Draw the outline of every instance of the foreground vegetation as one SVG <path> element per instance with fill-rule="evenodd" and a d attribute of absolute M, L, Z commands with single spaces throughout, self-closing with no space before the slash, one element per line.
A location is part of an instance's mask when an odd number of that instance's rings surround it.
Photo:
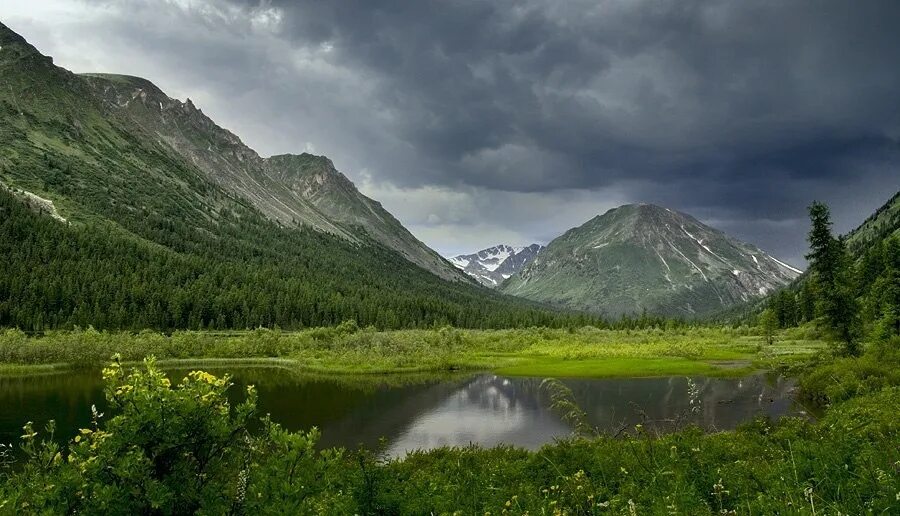
<path fill-rule="evenodd" d="M 125 361 L 138 361 L 151 354 L 160 360 L 237 359 L 278 359 L 283 365 L 309 371 L 340 373 L 370 373 L 455 370 L 460 369 L 492 369 L 510 375 L 561 376 L 618 376 L 688 374 L 739 374 L 751 367 L 786 363 L 808 355 L 824 346 L 814 329 L 797 329 L 784 333 L 770 346 L 752 328 L 653 328 L 638 330 L 610 330 L 586 327 L 575 330 L 536 328 L 513 330 L 460 330 L 447 327 L 435 330 L 409 330 L 386 332 L 359 328 L 351 321 L 335 327 L 293 332 L 260 329 L 250 332 L 219 333 L 205 332 L 176 332 L 169 336 L 153 332 L 136 333 L 100 332 L 92 329 L 31 336 L 15 329 L 0 333 L 0 365 L 65 365 L 98 368 L 117 352 Z M 716 364 L 727 362 L 727 369 Z"/>
<path fill-rule="evenodd" d="M 818 423 L 802 419 L 758 420 L 731 432 L 707 435 L 694 428 L 657 438 L 638 426 L 632 434 L 621 438 L 583 435 L 549 445 L 534 453 L 514 448 L 447 448 L 413 453 L 402 459 L 382 459 L 366 450 L 316 449 L 317 431 L 293 433 L 256 414 L 254 390 L 249 387 L 246 401 L 235 407 L 228 403 L 229 379 L 195 371 L 174 387 L 152 360 L 132 371 L 117 362 L 103 371 L 111 414 L 94 414 L 94 424 L 82 430 L 65 446 L 56 445 L 50 434 L 26 426 L 21 440 L 26 459 L 6 465 L 0 484 L 0 513 L 165 514 L 502 514 L 821 514 L 894 513 L 900 509 L 900 420 L 896 416 L 900 393 L 895 372 L 900 364 L 900 341 L 873 347 L 864 357 L 821 362 L 800 380 L 810 396 L 832 405 Z M 832 369 L 843 373 L 834 379 Z"/>

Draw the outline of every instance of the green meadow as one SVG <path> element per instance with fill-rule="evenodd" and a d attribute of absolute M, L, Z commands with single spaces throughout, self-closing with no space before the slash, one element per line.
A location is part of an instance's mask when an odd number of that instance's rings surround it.
<path fill-rule="evenodd" d="M 611 330 L 586 327 L 571 330 L 538 328 L 502 330 L 463 330 L 446 327 L 432 330 L 375 331 L 346 323 L 337 327 L 291 332 L 264 329 L 241 332 L 176 332 L 169 335 L 147 331 L 138 333 L 101 332 L 93 330 L 55 331 L 32 337 L 16 329 L 0 333 L 0 371 L 24 371 L 66 367 L 99 367 L 117 353 L 124 361 L 139 361 L 152 354 L 164 365 L 171 363 L 186 365 L 212 360 L 237 360 L 250 363 L 266 362 L 309 372 L 343 374 L 478 370 L 491 370 L 508 375 L 583 377 L 744 374 L 750 369 L 780 367 L 812 355 L 826 346 L 813 331 L 789 330 L 768 346 L 755 329 L 694 327 L 678 329 Z"/>

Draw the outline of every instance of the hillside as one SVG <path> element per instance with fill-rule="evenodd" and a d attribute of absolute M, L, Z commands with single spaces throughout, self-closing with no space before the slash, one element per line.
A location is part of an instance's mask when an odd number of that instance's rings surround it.
<path fill-rule="evenodd" d="M 900 236 L 900 192 L 897 192 L 894 196 L 878 209 L 859 226 L 847 235 L 847 241 L 848 249 L 854 256 L 859 257 L 871 246 L 882 242 L 892 236 Z"/>
<path fill-rule="evenodd" d="M 58 67 L 10 29 L 0 25 L 0 190 L 0 325 L 36 330 L 77 325 L 104 328 L 239 328 L 277 325 L 286 328 L 333 324 L 349 319 L 386 328 L 441 324 L 476 327 L 540 324 L 558 325 L 582 319 L 493 293 L 475 285 L 451 265 L 420 244 L 372 200 L 367 202 L 338 172 L 329 169 L 321 187 L 299 193 L 283 179 L 293 172 L 259 157 L 187 102 L 155 105 L 167 114 L 154 113 L 149 99 L 162 94 L 143 80 L 76 75 Z M 134 91 L 136 84 L 148 94 L 139 101 L 117 102 L 119 91 Z M 301 156 L 290 159 L 322 164 L 322 158 Z M 444 277 L 447 281 L 410 261 L 416 259 Z M 394 240 L 387 240 L 367 228 L 379 228 Z M 97 85 L 120 81 L 119 87 L 106 89 Z"/>
<path fill-rule="evenodd" d="M 646 312 L 656 315 L 692 317 L 710 313 L 755 297 L 760 297 L 790 282 L 800 271 L 775 259 L 756 247 L 739 241 L 682 213 L 648 204 L 619 206 L 554 239 L 532 262 L 502 285 L 501 291 L 539 301 L 615 316 Z"/>
<path fill-rule="evenodd" d="M 896 306 L 900 301 L 900 279 L 895 271 L 900 270 L 900 191 L 858 226 L 843 236 L 853 271 L 851 281 L 856 299 L 863 308 L 861 315 L 865 327 L 871 331 L 876 324 L 881 325 L 880 332 L 894 324 L 900 331 L 900 319 L 896 319 Z M 786 287 L 762 299 L 736 307 L 717 315 L 716 319 L 723 321 L 750 320 L 756 317 L 766 308 L 772 308 L 781 327 L 789 327 L 812 321 L 821 316 L 817 302 L 821 293 L 809 273 L 804 273 Z"/>
<path fill-rule="evenodd" d="M 285 225 L 306 225 L 358 243 L 371 238 L 396 251 L 414 263 L 445 279 L 467 280 L 447 262 L 417 239 L 378 203 L 361 194 L 345 176 L 336 170 L 328 158 L 309 155 L 284 155 L 262 158 L 232 133 L 218 126 L 188 99 L 185 103 L 171 98 L 148 80 L 129 76 L 106 74 L 84 74 L 84 78 L 94 89 L 108 110 L 125 116 L 201 170 L 210 181 L 250 202 L 264 215 Z"/>

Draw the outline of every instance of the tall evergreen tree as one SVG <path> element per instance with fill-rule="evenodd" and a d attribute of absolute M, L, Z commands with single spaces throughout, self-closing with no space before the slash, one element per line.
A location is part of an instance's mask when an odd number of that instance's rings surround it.
<path fill-rule="evenodd" d="M 798 296 L 798 309 L 801 322 L 809 322 L 814 320 L 816 316 L 816 295 L 814 282 L 810 281 L 804 281 L 801 286 Z"/>
<path fill-rule="evenodd" d="M 811 229 L 809 234 L 810 252 L 806 257 L 809 261 L 814 281 L 817 283 L 822 316 L 827 326 L 834 336 L 843 346 L 843 351 L 850 355 L 857 355 L 860 350 L 859 344 L 860 330 L 858 307 L 854 293 L 849 257 L 844 240 L 833 236 L 829 209 L 824 203 L 814 202 L 809 208 L 811 223 Z"/>

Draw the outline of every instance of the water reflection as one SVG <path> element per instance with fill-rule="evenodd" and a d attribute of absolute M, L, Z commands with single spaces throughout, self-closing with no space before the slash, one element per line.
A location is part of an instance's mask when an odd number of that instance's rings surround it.
<path fill-rule="evenodd" d="M 504 443 L 534 449 L 554 439 L 568 435 L 571 430 L 549 409 L 549 405 L 539 388 L 539 381 L 534 379 L 511 379 L 485 375 L 476 377 L 466 382 L 435 406 L 426 410 L 414 418 L 403 432 L 393 439 L 387 453 L 393 456 L 402 455 L 411 450 L 436 448 L 442 446 L 459 446 L 475 443 L 488 447 Z"/>
<path fill-rule="evenodd" d="M 233 370 L 235 383 L 258 385 L 260 413 L 271 413 L 273 419 L 293 431 L 318 426 L 322 432 L 321 446 L 374 447 L 385 437 L 387 455 L 398 456 L 414 449 L 427 449 L 446 445 L 463 446 L 472 443 L 490 447 L 502 443 L 534 449 L 558 437 L 569 435 L 571 429 L 550 407 L 548 396 L 540 389 L 540 378 L 506 378 L 488 374 L 420 379 L 416 381 L 394 377 L 367 378 L 363 381 L 324 377 L 316 378 L 278 369 L 244 368 Z M 612 435 L 639 423 L 658 431 L 669 431 L 694 423 L 708 430 L 727 430 L 760 414 L 774 417 L 803 412 L 792 400 L 793 381 L 776 375 L 759 374 L 735 379 L 669 377 L 665 378 L 565 380 L 592 425 Z M 89 423 L 91 403 L 106 411 L 98 373 L 72 373 L 63 375 L 0 378 L 0 442 L 17 442 L 23 424 L 30 420 L 41 426 L 49 419 L 57 419 L 58 435 L 66 439 Z M 174 379 L 183 376 L 187 371 L 170 371 Z M 233 389 L 236 399 L 243 389 Z"/>
<path fill-rule="evenodd" d="M 590 423 L 609 433 L 616 433 L 623 428 L 628 429 L 639 422 L 659 431 L 671 431 L 693 423 L 708 431 L 729 430 L 756 416 L 767 416 L 775 418 L 785 415 L 802 415 L 804 410 L 793 401 L 794 381 L 777 375 L 758 374 L 741 378 L 692 378 L 680 377 L 603 380 L 575 380 L 566 382 L 572 389 L 576 400 L 588 415 Z M 693 382 L 695 395 L 692 404 L 688 382 Z"/>

